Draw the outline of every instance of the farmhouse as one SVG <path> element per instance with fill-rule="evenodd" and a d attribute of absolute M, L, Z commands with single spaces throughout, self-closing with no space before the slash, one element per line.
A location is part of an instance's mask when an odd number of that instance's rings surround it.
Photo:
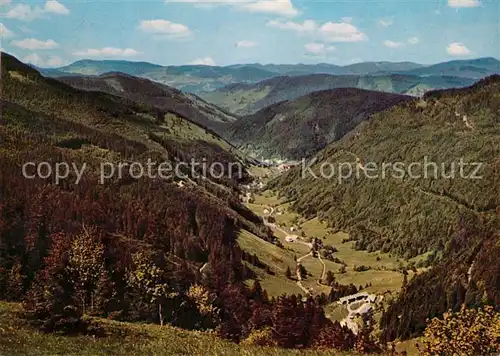
<path fill-rule="evenodd" d="M 349 304 L 356 301 L 365 301 L 374 302 L 376 298 L 376 295 L 371 294 L 371 295 L 365 292 L 360 292 L 362 293 L 359 293 L 344 297 L 340 298 L 337 303 L 340 304 Z"/>

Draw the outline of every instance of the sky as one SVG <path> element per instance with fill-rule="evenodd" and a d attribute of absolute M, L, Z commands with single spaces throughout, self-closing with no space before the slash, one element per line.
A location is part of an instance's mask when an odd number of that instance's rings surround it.
<path fill-rule="evenodd" d="M 81 59 L 121 59 L 171 65 L 193 64 L 224 65 L 247 63 L 305 64 L 328 63 L 343 65 L 365 61 L 408 61 L 429 64 L 451 60 L 493 56 L 500 59 L 500 0 L 239 0 L 92 0 L 48 0 L 30 1 L 0 0 L 0 48 L 24 61 L 43 67 L 59 67 Z"/>

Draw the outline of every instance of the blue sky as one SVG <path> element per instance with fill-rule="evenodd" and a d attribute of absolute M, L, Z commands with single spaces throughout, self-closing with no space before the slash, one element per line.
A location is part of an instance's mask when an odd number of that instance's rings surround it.
<path fill-rule="evenodd" d="M 84 58 L 142 60 L 165 65 L 191 64 L 226 65 L 238 63 L 325 63 L 346 64 L 363 61 L 412 61 L 426 64 L 455 59 L 492 56 L 500 59 L 500 0 L 310 0 L 306 1 L 284 0 L 171 0 L 129 1 L 107 0 L 82 1 L 66 0 L 32 1 L 0 0 L 1 21 L 0 30 L 2 48 L 23 60 L 44 67 L 56 67 Z"/>

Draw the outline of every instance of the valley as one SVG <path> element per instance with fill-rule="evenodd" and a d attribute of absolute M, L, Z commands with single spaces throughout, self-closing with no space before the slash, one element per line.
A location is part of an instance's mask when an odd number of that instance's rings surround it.
<path fill-rule="evenodd" d="M 271 272 L 257 269 L 258 280 L 270 296 L 278 296 L 284 293 L 300 294 L 305 297 L 312 295 L 327 297 L 336 287 L 327 284 L 333 280 L 341 285 L 357 286 L 359 292 L 370 293 L 378 300 L 376 317 L 380 318 L 384 299 L 391 300 L 400 292 L 404 279 L 411 280 L 416 273 L 421 273 L 427 269 L 410 267 L 410 262 L 415 263 L 419 258 L 409 261 L 404 260 L 388 254 L 355 250 L 354 242 L 348 240 L 348 234 L 341 232 L 334 232 L 316 218 L 306 219 L 290 210 L 290 204 L 280 199 L 270 190 L 252 196 L 252 203 L 247 204 L 252 211 L 261 216 L 267 226 L 271 227 L 277 237 L 277 243 L 263 241 L 245 231 L 240 233 L 239 246 L 248 253 L 255 253 L 261 262 L 271 267 Z M 334 301 L 326 304 L 327 316 L 339 322 L 343 321 L 352 306 L 343 306 Z M 351 321 L 350 328 L 357 331 L 357 324 Z M 304 267 L 306 272 L 301 271 L 299 265 Z M 331 275 L 327 281 L 327 272 Z M 287 276 L 287 270 L 292 272 Z M 332 255 L 328 251 L 335 251 Z"/>
<path fill-rule="evenodd" d="M 391 354 L 393 348 L 413 355 L 460 338 L 442 338 L 441 329 L 458 322 L 461 330 L 488 329 L 482 341 L 492 350 L 499 347 L 495 322 L 500 298 L 498 257 L 500 236 L 500 75 L 478 78 L 499 70 L 495 59 L 455 61 L 426 66 L 408 62 L 370 62 L 345 66 L 309 65 L 160 66 L 145 62 L 83 60 L 48 72 L 35 69 L 3 51 L 1 57 L 2 90 L 0 132 L 0 354 L 189 354 L 324 355 Z M 71 172 L 61 180 L 37 173 L 28 179 L 24 174 L 25 162 L 55 167 L 62 162 L 74 167 L 89 166 L 82 174 Z M 174 176 L 149 178 L 143 169 L 152 160 L 176 168 Z M 124 164 L 135 168 L 100 182 L 99 166 Z M 343 177 L 341 169 L 326 177 L 323 168 L 348 166 L 355 173 Z M 481 168 L 478 180 L 463 175 L 464 164 Z M 386 163 L 387 167 L 375 178 L 369 176 Z M 399 165 L 402 177 L 390 170 Z M 238 174 L 223 174 L 238 166 Z"/>
<path fill-rule="evenodd" d="M 345 88 L 319 91 L 301 97 L 294 100 L 286 101 L 267 107 L 253 115 L 247 116 L 227 126 L 223 136 L 249 155 L 262 160 L 267 159 L 299 162 L 303 159 L 310 157 L 324 148 L 330 143 L 340 140 L 343 136 L 357 127 L 361 122 L 370 120 L 373 114 L 411 99 L 407 96 L 356 89 Z M 282 136 L 286 132 L 286 139 Z"/>

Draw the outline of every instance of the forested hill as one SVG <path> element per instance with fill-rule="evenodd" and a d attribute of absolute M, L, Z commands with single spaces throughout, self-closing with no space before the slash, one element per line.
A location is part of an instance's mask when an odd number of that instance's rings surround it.
<path fill-rule="evenodd" d="M 357 337 L 349 330 L 326 318 L 320 298 L 303 299 L 297 294 L 270 299 L 258 281 L 247 286 L 247 280 L 257 278 L 252 267 L 256 266 L 271 275 L 275 272 L 255 255 L 241 250 L 237 241 L 239 232 L 243 230 L 258 238 L 274 244 L 275 237 L 262 220 L 240 203 L 238 185 L 249 177 L 197 178 L 190 169 L 166 178 L 139 174 L 133 168 L 100 182 L 101 164 L 112 165 L 146 166 L 149 159 L 190 167 L 192 158 L 228 164 L 242 161 L 216 137 L 183 118 L 121 98 L 104 93 L 78 90 L 52 79 L 48 79 L 11 56 L 2 54 L 2 88 L 0 138 L 0 300 L 22 302 L 21 322 L 15 322 L 16 328 L 0 329 L 0 340 L 23 333 L 21 340 L 35 338 L 39 330 L 64 335 L 81 334 L 83 339 L 104 338 L 109 330 L 92 321 L 90 316 L 136 323 L 168 324 L 188 330 L 216 330 L 218 336 L 237 342 L 263 334 L 271 345 L 286 348 L 334 348 L 351 351 L 358 347 L 365 351 L 381 349 L 370 337 Z M 58 180 L 53 174 L 63 162 L 73 169 Z M 193 350 L 196 343 L 188 340 L 184 350 Z M 93 352 L 102 353 L 104 348 L 96 345 Z M 121 327 L 121 342 L 126 326 Z M 51 345 L 51 352 L 57 349 L 59 345 Z M 38 348 L 29 354 L 42 352 Z"/>
<path fill-rule="evenodd" d="M 185 94 L 172 87 L 143 78 L 136 77 L 118 72 L 113 72 L 95 76 L 65 76 L 57 79 L 78 89 L 104 92 L 129 99 L 140 104 L 150 105 L 175 114 L 188 119 L 204 127 L 217 131 L 226 124 L 233 122 L 237 119 L 235 116 L 225 112 L 214 105 L 206 102 L 192 94 Z"/>
<path fill-rule="evenodd" d="M 373 119 L 360 125 L 358 129 L 319 153 L 312 162 L 311 169 L 316 178 L 308 171 L 303 178 L 299 167 L 273 182 L 272 186 L 293 201 L 293 208 L 308 217 L 317 216 L 335 229 L 348 230 L 358 249 L 381 250 L 409 258 L 418 256 L 436 267 L 412 280 L 382 319 L 382 326 L 387 339 L 398 337 L 409 338 L 422 331 L 428 318 L 440 315 L 448 309 L 458 309 L 463 301 L 472 306 L 487 304 L 499 306 L 500 302 L 500 262 L 497 257 L 500 240 L 500 95 L 500 76 L 493 76 L 481 81 L 470 88 L 432 92 L 422 98 L 406 102 L 374 115 Z M 435 177 L 432 169 L 426 179 L 422 166 L 413 172 L 412 178 L 392 175 L 390 170 L 384 177 L 380 170 L 381 164 L 400 162 L 402 168 L 425 159 L 438 164 L 438 173 L 444 163 L 445 178 L 440 173 Z M 338 181 L 338 174 L 326 179 L 320 176 L 320 166 L 326 162 L 336 167 L 342 163 L 350 163 L 360 174 Z M 464 179 L 458 172 L 459 161 L 481 163 L 480 179 L 470 179 L 474 166 L 464 168 Z M 452 162 L 455 162 L 455 178 L 450 178 Z"/>
<path fill-rule="evenodd" d="M 266 108 L 250 116 L 244 117 L 230 125 L 225 134 L 226 138 L 247 153 L 259 157 L 298 160 L 312 155 L 324 148 L 330 143 L 338 140 L 362 122 L 370 119 L 372 114 L 410 99 L 406 96 L 351 88 L 342 88 L 330 90 L 318 91 L 296 99 L 279 103 Z"/>
<path fill-rule="evenodd" d="M 500 204 L 500 178 L 498 174 L 500 150 L 499 119 L 500 101 L 498 95 L 500 84 L 499 75 L 484 80 L 469 88 L 429 93 L 423 98 L 405 102 L 373 115 L 372 120 L 363 123 L 355 130 L 338 142 L 332 144 L 318 154 L 311 168 L 317 173 L 324 162 L 336 163 L 349 162 L 362 165 L 371 162 L 376 164 L 401 162 L 406 167 L 413 162 L 422 162 L 425 157 L 439 166 L 444 165 L 446 175 L 450 173 L 451 162 L 458 165 L 460 161 L 481 163 L 482 179 L 471 180 L 459 178 L 446 180 L 441 174 L 435 179 L 408 179 L 397 179 L 388 174 L 385 179 L 366 179 L 362 173 L 360 179 L 349 179 L 340 184 L 334 179 L 315 179 L 311 176 L 302 177 L 299 169 L 295 169 L 274 182 L 274 186 L 295 201 L 294 208 L 307 215 L 317 214 L 337 228 L 364 229 L 371 232 L 359 235 L 358 247 L 372 250 L 381 249 L 410 257 L 429 251 L 439 251 L 445 247 L 460 215 L 494 214 Z"/>
<path fill-rule="evenodd" d="M 45 331 L 79 332 L 85 323 L 82 318 L 83 313 L 94 313 L 120 320 L 155 322 L 162 320 L 190 329 L 207 327 L 207 321 L 189 302 L 189 288 L 197 282 L 202 290 L 216 297 L 230 284 L 236 292 L 245 290 L 243 283 L 249 273 L 242 262 L 242 254 L 236 243 L 237 230 L 246 229 L 265 239 L 272 239 L 269 231 L 254 214 L 240 204 L 234 179 L 204 179 L 193 177 L 188 169 L 182 178 L 175 176 L 158 179 L 127 170 L 120 177 L 116 174 L 100 185 L 100 164 L 145 164 L 148 159 L 158 162 L 190 162 L 191 158 L 213 160 L 229 164 L 239 160 L 216 138 L 179 117 L 158 117 L 147 108 L 108 94 L 76 90 L 55 80 L 43 78 L 39 73 L 10 56 L 2 53 L 2 118 L 0 128 L 0 160 L 2 168 L 0 178 L 0 299 L 23 301 L 27 318 Z M 46 177 L 47 165 L 54 171 L 60 162 L 79 169 L 87 165 L 80 179 L 73 170 L 58 183 L 54 176 Z M 28 170 L 32 180 L 23 177 L 22 168 L 25 162 L 45 163 L 44 177 L 37 177 L 36 170 Z M 199 269 L 207 263 L 206 273 L 214 276 L 203 282 Z M 190 139 L 186 139 L 184 130 L 188 130 Z"/>

